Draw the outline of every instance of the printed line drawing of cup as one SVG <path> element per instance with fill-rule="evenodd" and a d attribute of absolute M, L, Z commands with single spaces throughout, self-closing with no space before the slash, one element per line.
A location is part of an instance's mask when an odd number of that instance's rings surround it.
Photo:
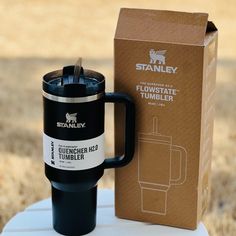
<path fill-rule="evenodd" d="M 187 152 L 184 147 L 172 144 L 172 136 L 166 136 L 158 133 L 158 121 L 157 117 L 153 117 L 153 131 L 150 133 L 138 133 L 138 180 L 141 190 L 141 211 L 143 212 L 162 215 L 166 215 L 168 207 L 168 191 L 172 185 L 182 185 L 186 181 L 187 173 Z M 172 165 L 174 161 L 175 165 Z M 149 153 L 148 155 L 145 153 Z"/>

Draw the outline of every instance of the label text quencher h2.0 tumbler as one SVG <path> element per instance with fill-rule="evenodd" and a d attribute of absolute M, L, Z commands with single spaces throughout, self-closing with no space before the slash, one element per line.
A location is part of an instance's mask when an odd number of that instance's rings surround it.
<path fill-rule="evenodd" d="M 102 177 L 105 168 L 121 167 L 129 163 L 133 157 L 134 149 L 134 133 L 135 111 L 134 105 L 131 99 L 128 95 L 120 93 L 105 93 L 105 79 L 103 75 L 97 72 L 90 70 L 85 70 L 80 66 L 69 66 L 59 70 L 46 74 L 43 78 L 44 131 L 43 138 L 43 152 L 45 164 L 45 174 L 51 183 L 52 189 L 53 226 L 56 231 L 65 235 L 82 235 L 88 233 L 94 229 L 96 224 L 96 214 L 97 182 Z M 117 103 L 124 103 L 126 112 L 125 137 L 125 146 L 124 155 L 106 159 L 104 155 L 104 106 L 105 102 Z"/>

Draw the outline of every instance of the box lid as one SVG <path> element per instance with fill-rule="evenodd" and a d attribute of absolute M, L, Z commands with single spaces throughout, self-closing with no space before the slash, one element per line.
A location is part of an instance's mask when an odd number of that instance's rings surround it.
<path fill-rule="evenodd" d="M 207 29 L 208 18 L 208 14 L 204 13 L 190 13 L 173 11 L 153 10 L 122 8 L 120 12 L 119 18 L 116 30 L 115 39 L 126 39 L 144 41 L 153 41 L 175 43 L 185 44 L 202 45 L 204 44 L 204 40 Z"/>

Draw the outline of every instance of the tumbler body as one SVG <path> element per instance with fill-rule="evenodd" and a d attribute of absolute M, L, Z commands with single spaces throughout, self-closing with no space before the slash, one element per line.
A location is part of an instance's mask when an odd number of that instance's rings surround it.
<path fill-rule="evenodd" d="M 85 71 L 84 76 L 83 84 L 78 84 L 73 81 L 70 74 L 65 79 L 66 83 L 62 83 L 63 71 L 55 71 L 44 76 L 43 87 L 44 129 L 43 139 L 45 170 L 45 174 L 50 181 L 52 186 L 52 196 L 53 224 L 56 231 L 65 235 L 82 235 L 88 233 L 93 230 L 96 224 L 96 204 L 97 182 L 103 174 L 104 170 L 103 164 L 104 160 L 104 106 L 103 95 L 104 97 L 105 79 L 101 74 L 91 71 Z"/>

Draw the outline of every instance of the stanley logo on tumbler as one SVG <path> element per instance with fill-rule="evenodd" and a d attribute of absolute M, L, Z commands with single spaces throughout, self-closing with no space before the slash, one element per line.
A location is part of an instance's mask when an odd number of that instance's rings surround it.
<path fill-rule="evenodd" d="M 84 128 L 86 127 L 86 123 L 85 122 L 83 123 L 77 123 L 77 113 L 66 113 L 65 118 L 66 116 L 66 121 L 65 123 L 61 122 L 57 122 L 57 127 L 64 128 Z"/>

